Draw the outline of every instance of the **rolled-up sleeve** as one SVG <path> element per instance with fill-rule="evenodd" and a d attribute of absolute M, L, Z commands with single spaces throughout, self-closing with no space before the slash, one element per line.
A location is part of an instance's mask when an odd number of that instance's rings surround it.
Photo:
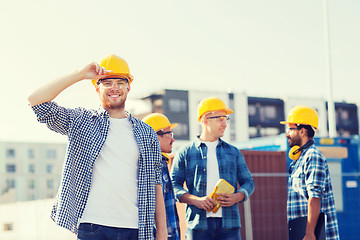
<path fill-rule="evenodd" d="M 244 200 L 240 202 L 245 202 L 254 191 L 255 188 L 254 181 L 248 168 L 244 158 L 240 151 L 239 152 L 237 162 L 237 170 L 238 176 L 237 176 L 240 187 L 238 191 L 236 192 L 242 192 L 245 196 Z"/>
<path fill-rule="evenodd" d="M 69 133 L 70 121 L 69 121 L 71 113 L 72 110 L 60 106 L 54 102 L 46 102 L 31 107 L 35 114 L 36 114 L 37 120 L 41 123 L 45 123 L 49 129 L 56 132 L 64 135 L 68 135 Z"/>
<path fill-rule="evenodd" d="M 314 152 L 315 153 L 311 153 L 305 164 L 304 170 L 306 187 L 309 197 L 317 198 L 321 198 L 323 194 L 325 191 L 326 177 L 325 164 L 324 159 L 322 158 Z"/>

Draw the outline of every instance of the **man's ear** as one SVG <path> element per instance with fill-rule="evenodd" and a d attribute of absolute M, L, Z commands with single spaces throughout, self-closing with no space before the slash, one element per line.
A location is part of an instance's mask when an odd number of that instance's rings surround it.
<path fill-rule="evenodd" d="M 301 128 L 299 131 L 302 137 L 303 136 L 307 136 L 307 133 L 305 128 Z"/>
<path fill-rule="evenodd" d="M 99 93 L 99 88 L 101 87 L 97 84 L 95 84 L 95 88 L 97 93 Z"/>
<path fill-rule="evenodd" d="M 202 123 L 206 125 L 207 125 L 208 120 L 206 116 L 207 115 L 203 115 L 202 119 Z"/>

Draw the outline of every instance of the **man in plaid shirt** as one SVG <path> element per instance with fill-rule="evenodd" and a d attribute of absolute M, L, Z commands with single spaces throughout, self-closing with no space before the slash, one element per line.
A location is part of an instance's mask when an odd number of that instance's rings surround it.
<path fill-rule="evenodd" d="M 240 216 L 237 203 L 245 202 L 254 191 L 254 182 L 243 157 L 239 149 L 227 143 L 221 139 L 227 127 L 228 115 L 234 111 L 226 107 L 225 103 L 220 99 L 216 97 L 210 97 L 201 101 L 198 106 L 198 120 L 201 124 L 202 130 L 201 135 L 196 138 L 195 141 L 181 148 L 176 154 L 172 168 L 171 176 L 174 188 L 175 196 L 179 201 L 187 204 L 186 209 L 187 230 L 186 234 L 187 240 L 237 240 L 241 239 L 240 228 Z M 224 179 L 237 190 L 232 194 L 221 194 L 216 200 L 222 205 L 216 212 L 211 211 L 216 205 L 215 200 L 209 197 L 219 179 Z M 241 184 L 238 190 L 237 183 Z M 187 189 L 184 188 L 185 181 Z"/>
<path fill-rule="evenodd" d="M 335 240 L 339 239 L 339 234 L 333 192 L 328 165 L 326 160 L 314 143 L 313 137 L 318 126 L 318 114 L 314 109 L 300 105 L 293 108 L 289 113 L 287 121 L 282 121 L 281 124 L 287 124 L 288 128 L 286 132 L 286 136 L 291 149 L 288 156 L 294 161 L 290 164 L 289 172 L 287 210 L 288 222 L 303 217 L 307 217 L 307 222 L 304 236 L 295 236 L 305 240 L 316 239 L 315 234 L 315 228 L 321 212 L 326 215 L 326 224 L 325 228 L 327 240 Z M 289 237 L 292 229 L 289 229 Z"/>
<path fill-rule="evenodd" d="M 180 232 L 179 219 L 177 210 L 176 205 L 176 201 L 173 190 L 172 184 L 170 179 L 168 166 L 169 158 L 168 154 L 172 152 L 172 144 L 174 143 L 175 139 L 174 140 L 172 129 L 176 127 L 179 124 L 175 123 L 171 124 L 169 120 L 165 115 L 158 113 L 152 113 L 145 117 L 143 121 L 151 126 L 156 132 L 158 136 L 161 149 L 162 153 L 163 173 L 162 177 L 163 183 L 163 192 L 165 204 L 167 226 L 168 240 L 180 240 Z"/>
<path fill-rule="evenodd" d="M 125 104 L 132 80 L 127 63 L 121 58 L 115 55 L 110 55 L 102 60 L 100 64 L 92 63 L 80 70 L 55 80 L 41 87 L 29 96 L 29 101 L 39 121 L 46 124 L 51 130 L 68 136 L 69 142 L 66 154 L 61 183 L 51 215 L 55 223 L 77 234 L 79 240 L 126 239 L 153 239 L 153 229 L 155 221 L 157 228 L 157 239 L 166 239 L 166 229 L 165 210 L 161 183 L 161 153 L 157 135 L 152 128 L 125 111 Z M 59 106 L 52 100 L 66 88 L 84 79 L 91 79 L 101 102 L 101 107 L 97 110 L 90 110 L 83 108 L 72 109 Z"/>

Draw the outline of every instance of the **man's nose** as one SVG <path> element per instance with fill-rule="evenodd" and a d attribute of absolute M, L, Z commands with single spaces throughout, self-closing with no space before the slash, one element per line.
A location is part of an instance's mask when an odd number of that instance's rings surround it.
<path fill-rule="evenodd" d="M 119 85 L 117 83 L 113 83 L 111 88 L 114 89 L 115 87 L 115 89 L 119 88 Z"/>

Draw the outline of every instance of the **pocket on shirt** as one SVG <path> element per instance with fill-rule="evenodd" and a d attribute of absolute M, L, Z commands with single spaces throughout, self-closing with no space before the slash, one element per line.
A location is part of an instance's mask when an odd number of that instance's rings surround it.
<path fill-rule="evenodd" d="M 294 191 L 298 193 L 304 197 L 307 198 L 306 195 L 306 186 L 304 182 L 304 174 L 302 172 L 298 171 L 298 172 L 293 173 L 291 177 L 292 177 L 292 184 L 291 186 L 293 190 Z"/>
<path fill-rule="evenodd" d="M 224 155 L 227 157 L 223 159 L 222 158 L 223 164 L 221 164 L 220 168 L 225 168 L 225 172 L 227 172 L 231 175 L 235 175 L 237 170 L 237 167 L 236 162 L 232 159 L 230 154 L 228 155 Z"/>

